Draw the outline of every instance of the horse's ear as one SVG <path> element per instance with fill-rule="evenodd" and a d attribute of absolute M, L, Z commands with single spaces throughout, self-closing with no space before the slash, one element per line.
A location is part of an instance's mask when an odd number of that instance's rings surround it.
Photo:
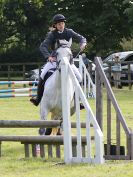
<path fill-rule="evenodd" d="M 72 38 L 70 38 L 68 43 L 68 47 L 71 47 L 72 43 Z"/>

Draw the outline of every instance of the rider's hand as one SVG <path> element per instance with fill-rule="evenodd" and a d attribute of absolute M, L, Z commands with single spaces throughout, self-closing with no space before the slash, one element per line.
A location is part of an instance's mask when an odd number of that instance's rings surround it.
<path fill-rule="evenodd" d="M 82 52 L 85 48 L 87 44 L 86 43 L 82 43 L 80 47 L 80 49 Z"/>
<path fill-rule="evenodd" d="M 57 60 L 56 59 L 55 57 L 51 57 L 51 55 L 48 59 L 49 62 L 53 62 Z"/>

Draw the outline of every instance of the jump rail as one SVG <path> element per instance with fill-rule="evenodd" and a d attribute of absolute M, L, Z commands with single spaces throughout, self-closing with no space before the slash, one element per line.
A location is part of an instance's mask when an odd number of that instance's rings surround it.
<path fill-rule="evenodd" d="M 38 90 L 37 89 L 36 87 L 31 87 L 33 88 L 22 88 L 12 89 L 8 89 L 0 90 L 0 98 L 4 98 L 19 97 L 32 97 L 36 96 L 36 93 L 32 93 Z M 33 85 L 38 83 L 38 81 L 0 81 L 0 85 L 9 85 L 7 84 L 11 85 L 24 84 L 29 84 L 29 85 L 33 84 Z M 9 93 L 18 93 L 16 94 L 7 94 Z M 31 93 L 26 93 L 26 92 L 30 92 Z"/>
<path fill-rule="evenodd" d="M 61 158 L 61 145 L 63 149 L 64 141 L 64 140 L 63 136 L 47 136 L 49 135 L 43 136 L 27 136 L 29 135 L 22 136 L 16 135 L 18 136 L 7 135 L 3 135 L 5 136 L 0 136 L 0 156 L 2 155 L 1 150 L 1 146 L 2 142 L 8 141 L 15 142 L 21 142 L 21 144 L 24 144 L 25 157 L 30 157 L 30 146 L 31 144 L 32 152 L 32 156 L 35 157 L 39 156 L 43 158 L 46 157 L 46 153 L 48 153 L 48 157 L 52 157 L 56 156 L 56 158 Z M 58 120 L 53 120 L 49 121 L 43 120 L 36 121 L 24 120 L 0 120 L 0 128 L 34 128 L 43 127 L 47 128 L 60 127 L 62 122 Z M 76 148 L 77 144 L 77 138 L 76 136 L 72 136 L 72 148 L 73 156 L 76 156 L 77 152 Z M 86 140 L 86 136 L 82 136 L 82 154 L 85 158 L 86 151 L 85 153 Z M 76 128 L 76 124 L 75 122 L 71 122 L 71 126 L 72 128 Z M 86 126 L 87 125 L 83 122 L 81 122 L 81 128 L 85 128 Z M 95 137 L 91 137 L 92 141 L 94 138 Z M 54 153 L 54 148 L 56 151 L 56 153 Z"/>
<path fill-rule="evenodd" d="M 53 127 L 57 127 L 61 126 L 62 121 L 56 120 L 49 120 L 51 121 L 43 120 L 32 121 L 28 120 L 0 120 L 0 128 L 36 128 L 43 127 L 48 128 L 48 127 L 52 128 Z M 71 128 L 76 128 L 76 124 L 75 122 L 71 122 Z M 81 128 L 86 128 L 86 126 L 85 122 L 81 122 Z"/>
<path fill-rule="evenodd" d="M 0 98 L 5 98 L 18 97 L 34 97 L 38 94 L 32 94 L 24 93 L 22 94 L 8 94 L 0 95 Z"/>
<path fill-rule="evenodd" d="M 0 93 L 8 93 L 17 92 L 15 93 L 21 92 L 34 91 L 36 91 L 38 89 L 34 87 L 35 88 L 22 88 L 14 89 L 10 89 L 0 90 Z"/>
<path fill-rule="evenodd" d="M 28 85 L 33 84 L 37 84 L 39 82 L 37 81 L 0 81 L 0 85 L 6 85 L 19 84 L 30 84 Z"/>

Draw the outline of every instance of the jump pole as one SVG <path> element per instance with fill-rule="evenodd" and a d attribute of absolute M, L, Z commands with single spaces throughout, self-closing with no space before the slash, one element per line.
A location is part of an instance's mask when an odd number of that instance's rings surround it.
<path fill-rule="evenodd" d="M 36 91 L 38 89 L 35 87 L 33 88 L 27 88 L 13 89 L 8 89 L 0 90 L 0 93 L 3 93 L 16 92 L 16 93 L 21 92 L 32 91 Z"/>
<path fill-rule="evenodd" d="M 34 97 L 38 94 L 26 94 L 22 93 L 24 94 L 8 94 L 0 95 L 0 98 L 5 98 L 18 97 Z"/>
<path fill-rule="evenodd" d="M 0 81 L 0 85 L 4 85 L 13 84 L 11 85 L 16 84 L 37 84 L 39 82 L 37 81 Z"/>

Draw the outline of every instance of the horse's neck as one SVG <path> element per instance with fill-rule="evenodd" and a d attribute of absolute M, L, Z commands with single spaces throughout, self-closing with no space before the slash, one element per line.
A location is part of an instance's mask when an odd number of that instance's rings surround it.
<path fill-rule="evenodd" d="M 54 79 L 56 87 L 60 88 L 61 86 L 61 73 L 57 70 L 55 73 Z"/>

